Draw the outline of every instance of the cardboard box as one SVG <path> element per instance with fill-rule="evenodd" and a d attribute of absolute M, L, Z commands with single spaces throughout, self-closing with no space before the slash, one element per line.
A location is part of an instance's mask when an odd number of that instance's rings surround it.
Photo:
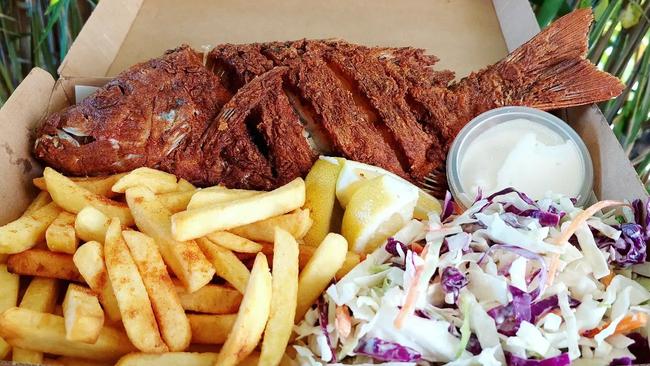
<path fill-rule="evenodd" d="M 0 171 L 4 172 L 0 186 L 0 201 L 6 204 L 0 215 L 0 224 L 18 217 L 34 193 L 29 180 L 41 172 L 38 163 L 31 158 L 32 132 L 44 116 L 74 102 L 73 84 L 100 85 L 130 65 L 160 55 L 166 50 L 186 42 L 196 48 L 227 42 L 237 43 L 305 38 L 340 38 L 367 45 L 404 46 L 423 47 L 441 59 L 436 68 L 453 70 L 460 77 L 493 63 L 532 37 L 539 29 L 527 0 L 411 0 L 397 2 L 393 0 L 331 0 L 326 2 L 314 0 L 253 1 L 223 0 L 216 2 L 197 0 L 108 0 L 100 2 L 75 41 L 59 70 L 60 78 L 57 82 L 43 70 L 35 68 L 18 88 L 0 111 Z M 564 110 L 563 118 L 575 128 L 585 141 L 592 155 L 595 171 L 594 192 L 599 199 L 631 199 L 645 196 L 646 192 L 598 108 L 593 105 Z"/>
<path fill-rule="evenodd" d="M 41 69 L 35 68 L 17 89 L 0 111 L 0 201 L 4 207 L 0 212 L 0 224 L 19 216 L 35 193 L 30 179 L 40 174 L 41 168 L 31 156 L 34 129 L 44 116 L 74 102 L 74 85 L 100 85 L 123 69 L 137 62 L 161 55 L 166 50 L 185 42 L 196 48 L 228 42 L 234 43 L 312 38 L 341 38 L 366 45 L 411 46 L 424 48 L 442 59 L 435 68 L 455 70 L 460 77 L 493 63 L 532 37 L 539 29 L 527 0 L 327 0 L 282 0 L 222 0 L 218 1 L 188 0 L 102 0 L 73 44 L 59 71 L 60 77 L 58 81 Z M 594 192 L 599 199 L 633 199 L 647 196 L 644 188 L 600 111 L 592 105 L 562 111 L 561 115 L 584 139 L 592 155 L 595 172 Z"/>

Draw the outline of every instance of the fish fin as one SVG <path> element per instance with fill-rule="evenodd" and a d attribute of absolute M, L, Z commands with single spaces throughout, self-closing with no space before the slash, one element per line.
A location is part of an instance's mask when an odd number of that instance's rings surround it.
<path fill-rule="evenodd" d="M 620 94 L 625 87 L 619 79 L 605 72 L 598 70 L 596 66 L 585 58 L 588 48 L 588 33 L 593 17 L 591 9 L 580 9 L 566 15 L 557 20 L 496 65 L 502 78 L 507 79 L 513 72 L 518 82 L 513 84 L 518 89 L 505 93 L 513 100 L 504 100 L 505 104 L 512 104 L 524 105 L 541 109 L 553 109 L 581 105 L 608 100 Z"/>

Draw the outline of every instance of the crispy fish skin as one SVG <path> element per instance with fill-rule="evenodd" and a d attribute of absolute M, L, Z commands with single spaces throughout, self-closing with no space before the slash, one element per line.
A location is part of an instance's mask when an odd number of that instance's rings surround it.
<path fill-rule="evenodd" d="M 268 147 L 271 165 L 274 169 L 277 184 L 286 184 L 298 176 L 305 176 L 318 156 L 311 146 L 303 132 L 304 128 L 298 116 L 294 111 L 287 97 L 282 90 L 282 78 L 275 86 L 277 90 L 261 103 L 261 121 L 257 128 L 263 135 Z"/>
<path fill-rule="evenodd" d="M 126 171 L 142 166 L 160 168 L 201 186 L 220 184 L 236 188 L 271 189 L 305 173 L 318 154 L 337 155 L 379 166 L 416 182 L 443 165 L 448 148 L 461 128 L 475 116 L 492 108 L 508 105 L 523 105 L 547 110 L 604 101 L 620 94 L 624 88 L 617 78 L 600 71 L 586 59 L 588 29 L 593 17 L 587 8 L 564 16 L 502 60 L 455 82 L 453 72 L 432 70 L 437 58 L 415 48 L 368 47 L 351 44 L 341 40 L 305 40 L 236 45 L 220 45 L 210 52 L 205 67 L 202 57 L 185 46 L 169 52 L 162 57 L 130 68 L 86 100 L 47 118 L 37 133 L 35 156 L 70 175 L 100 175 Z"/>
<path fill-rule="evenodd" d="M 288 77 L 289 83 L 294 86 L 318 117 L 319 123 L 327 132 L 335 151 L 344 156 L 353 157 L 358 160 L 373 164 L 394 172 L 399 175 L 406 176 L 395 151 L 374 124 L 359 110 L 350 91 L 344 89 L 340 81 L 324 60 L 323 54 L 327 49 L 322 41 L 313 42 L 302 40 L 297 42 L 275 43 L 264 44 L 261 51 L 268 57 L 274 60 L 275 64 L 289 67 Z"/>
<path fill-rule="evenodd" d="M 359 94 L 363 95 L 386 127 L 394 142 L 394 147 L 401 159 L 403 167 L 411 176 L 422 178 L 432 171 L 437 162 L 427 161 L 427 150 L 439 147 L 433 135 L 427 134 L 419 123 L 406 102 L 406 92 L 388 73 L 378 58 L 372 56 L 367 48 L 348 44 L 343 42 L 331 43 L 333 50 L 327 54 L 328 59 L 340 69 L 346 76 L 354 81 Z"/>
<path fill-rule="evenodd" d="M 261 44 L 243 44 L 239 45 L 227 44 L 217 45 L 209 54 L 208 57 L 213 64 L 213 70 L 225 80 L 231 91 L 235 92 L 244 85 L 248 83 L 254 78 L 270 70 L 276 65 L 260 52 Z"/>
<path fill-rule="evenodd" d="M 131 170 L 141 166 L 158 167 L 172 171 L 192 171 L 196 157 L 194 152 L 183 148 L 199 137 L 209 123 L 230 98 L 230 93 L 222 86 L 219 78 L 204 67 L 201 56 L 185 45 L 167 53 L 162 57 L 131 67 L 98 91 L 81 102 L 48 117 L 38 130 L 34 150 L 35 156 L 51 166 L 75 176 L 112 174 Z"/>

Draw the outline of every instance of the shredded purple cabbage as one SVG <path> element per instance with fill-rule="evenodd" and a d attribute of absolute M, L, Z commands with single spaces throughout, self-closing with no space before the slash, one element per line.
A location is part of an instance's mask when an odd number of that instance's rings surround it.
<path fill-rule="evenodd" d="M 496 197 L 504 195 L 511 193 L 515 193 L 526 203 L 532 206 L 537 207 L 538 207 L 535 201 L 533 200 L 524 193 L 518 191 L 512 187 L 509 187 L 494 193 L 486 198 L 489 202 L 492 202 Z"/>
<path fill-rule="evenodd" d="M 616 358 L 611 361 L 609 365 L 612 366 L 629 366 L 633 365 L 633 361 L 632 358 L 628 357 L 619 357 L 621 358 Z"/>
<path fill-rule="evenodd" d="M 598 247 L 610 252 L 609 261 L 619 267 L 624 268 L 636 264 L 645 263 L 647 256 L 647 243 L 649 239 L 644 234 L 644 229 L 641 225 L 634 223 L 625 223 L 614 227 L 621 231 L 621 236 L 616 240 L 610 239 L 599 233 L 595 236 Z"/>
<path fill-rule="evenodd" d="M 394 256 L 399 256 L 399 252 L 398 252 L 397 247 L 398 245 L 402 248 L 402 253 L 406 254 L 407 248 L 407 246 L 403 243 L 397 240 L 392 237 L 389 237 L 385 246 L 385 250 L 389 253 Z"/>
<path fill-rule="evenodd" d="M 474 355 L 478 355 L 482 352 L 482 348 L 479 341 L 477 337 L 473 332 L 470 336 L 468 343 L 466 347 L 466 350 Z"/>
<path fill-rule="evenodd" d="M 520 326 L 521 322 L 525 321 L 530 322 L 531 320 L 531 305 L 532 299 L 531 295 L 513 286 L 509 286 L 509 289 L 514 299 L 508 304 L 498 306 L 487 311 L 487 312 L 495 321 L 498 332 L 507 336 L 515 336 Z"/>
<path fill-rule="evenodd" d="M 535 302 L 531 304 L 531 315 L 532 323 L 536 323 L 540 319 L 549 312 L 559 307 L 559 304 L 557 295 L 553 295 L 546 298 Z M 571 308 L 577 307 L 581 302 L 572 298 L 569 298 L 569 304 Z"/>
<path fill-rule="evenodd" d="M 451 193 L 447 190 L 440 217 L 441 222 L 443 222 L 448 218 L 454 213 L 454 202 Z"/>
<path fill-rule="evenodd" d="M 650 347 L 647 340 L 644 336 L 639 333 L 635 332 L 627 335 L 627 337 L 632 339 L 635 342 L 627 348 L 636 358 L 635 361 L 637 364 L 641 364 L 650 363 Z"/>
<path fill-rule="evenodd" d="M 568 353 L 563 353 L 557 356 L 552 357 L 545 359 L 540 360 L 534 359 L 527 359 L 521 358 L 510 353 L 506 353 L 507 364 L 510 366 L 561 366 L 570 365 L 571 361 Z"/>
<path fill-rule="evenodd" d="M 444 292 L 453 294 L 453 302 L 456 303 L 460 291 L 463 287 L 467 286 L 468 282 L 467 278 L 456 268 L 451 266 L 447 266 L 443 271 L 441 277 L 441 285 Z"/>
<path fill-rule="evenodd" d="M 645 263 L 647 256 L 647 245 L 650 240 L 650 198 L 645 204 L 640 200 L 637 199 L 632 202 L 635 223 L 624 223 L 614 227 L 622 232 L 618 240 L 612 240 L 599 233 L 595 235 L 597 245 L 610 253 L 609 261 L 619 267 L 625 268 L 635 264 Z"/>
<path fill-rule="evenodd" d="M 387 341 L 377 338 L 369 338 L 371 339 L 362 340 L 355 350 L 356 353 L 371 357 L 376 360 L 387 362 L 412 362 L 420 360 L 423 357 L 418 352 L 410 348 L 394 342 Z"/>
<path fill-rule="evenodd" d="M 537 219 L 542 227 L 554 227 L 558 225 L 564 213 L 558 212 L 545 211 L 540 209 L 533 209 L 521 210 L 513 205 L 506 205 L 504 208 L 506 212 L 511 213 L 518 216 L 527 217 Z"/>
<path fill-rule="evenodd" d="M 328 361 L 337 362 L 336 357 L 335 349 L 332 344 L 329 333 L 327 329 L 329 321 L 328 318 L 328 304 L 322 296 L 317 303 L 319 318 L 319 324 L 324 335 L 325 335 L 327 342 L 332 354 L 332 359 Z"/>

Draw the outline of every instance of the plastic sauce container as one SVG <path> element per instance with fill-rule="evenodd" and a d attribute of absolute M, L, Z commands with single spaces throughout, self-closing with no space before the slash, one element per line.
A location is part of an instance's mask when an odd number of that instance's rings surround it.
<path fill-rule="evenodd" d="M 462 129 L 452 144 L 447 161 L 447 176 L 451 192 L 457 202 L 466 207 L 471 206 L 480 188 L 484 197 L 503 188 L 512 187 L 527 194 L 534 199 L 544 198 L 549 192 L 578 198 L 578 205 L 583 205 L 589 199 L 593 184 L 593 168 L 591 158 L 585 144 L 575 131 L 562 120 L 547 112 L 527 107 L 502 107 L 484 113 L 476 117 Z"/>

